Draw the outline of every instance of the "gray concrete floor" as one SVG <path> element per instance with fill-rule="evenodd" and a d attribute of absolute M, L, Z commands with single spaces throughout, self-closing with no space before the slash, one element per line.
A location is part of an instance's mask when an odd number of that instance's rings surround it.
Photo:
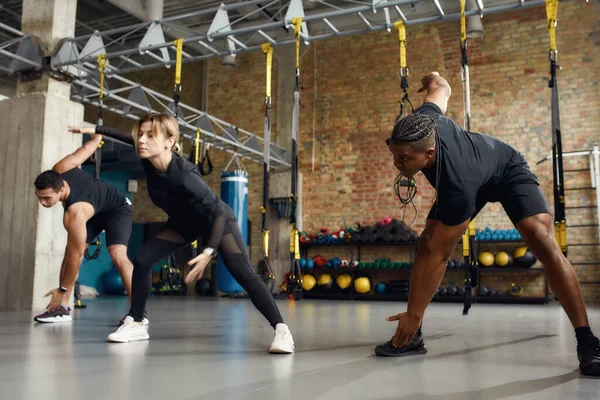
<path fill-rule="evenodd" d="M 36 325 L 28 312 L 0 312 L 0 398 L 5 399 L 209 399 L 400 399 L 404 400 L 525 399 L 600 399 L 600 380 L 580 376 L 577 370 L 574 333 L 562 309 L 554 305 L 544 306 L 475 304 L 467 317 L 462 316 L 461 304 L 431 304 L 424 322 L 425 337 L 429 353 L 423 356 L 396 358 L 380 358 L 373 355 L 373 346 L 391 338 L 395 325 L 383 319 L 404 310 L 406 303 L 305 300 L 298 302 L 278 301 L 282 314 L 294 333 L 297 352 L 293 355 L 271 355 L 266 352 L 273 336 L 272 330 L 248 300 L 177 298 L 151 298 L 149 305 L 150 341 L 124 344 L 106 343 L 105 339 L 128 307 L 126 298 L 86 299 L 87 308 L 75 311 L 73 323 Z M 592 326 L 600 334 L 600 309 L 589 309 Z"/>

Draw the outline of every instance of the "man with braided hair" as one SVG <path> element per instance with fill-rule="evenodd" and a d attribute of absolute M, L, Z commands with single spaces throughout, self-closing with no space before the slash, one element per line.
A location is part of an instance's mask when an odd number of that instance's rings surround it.
<path fill-rule="evenodd" d="M 600 342 L 592 333 L 575 271 L 561 250 L 554 237 L 551 211 L 539 185 L 538 179 L 531 171 L 523 155 L 510 146 L 494 137 L 474 132 L 466 132 L 451 119 L 444 117 L 451 92 L 448 82 L 435 71 L 423 77 L 420 92 L 426 92 L 424 103 L 411 115 L 397 119 L 391 136 L 386 142 L 393 156 L 394 165 L 404 177 L 411 178 L 420 170 L 436 190 L 436 198 L 428 216 L 425 228 L 420 237 L 411 277 L 407 311 L 387 318 L 388 321 L 397 321 L 398 325 L 392 340 L 376 347 L 375 354 L 382 356 L 398 356 L 427 353 L 420 328 L 425 310 L 440 285 L 448 260 L 470 222 L 488 202 L 500 202 L 527 245 L 544 266 L 553 292 L 559 299 L 575 330 L 580 371 L 586 375 L 600 375 Z"/>

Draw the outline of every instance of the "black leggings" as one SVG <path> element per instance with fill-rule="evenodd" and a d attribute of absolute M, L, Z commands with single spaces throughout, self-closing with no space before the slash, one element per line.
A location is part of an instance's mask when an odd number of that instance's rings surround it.
<path fill-rule="evenodd" d="M 250 259 L 238 225 L 235 220 L 228 220 L 225 224 L 224 233 L 218 248 L 219 254 L 233 277 L 246 291 L 255 307 L 260 311 L 273 327 L 278 323 L 283 323 L 282 318 L 273 297 L 268 288 L 251 266 Z M 189 243 L 173 228 L 166 226 L 158 231 L 155 236 L 145 243 L 133 262 L 134 267 L 132 279 L 132 303 L 129 315 L 133 317 L 135 321 L 142 321 L 147 298 L 151 291 L 152 283 L 152 267 L 158 261 L 186 247 Z M 197 241 L 201 244 L 201 238 Z"/>

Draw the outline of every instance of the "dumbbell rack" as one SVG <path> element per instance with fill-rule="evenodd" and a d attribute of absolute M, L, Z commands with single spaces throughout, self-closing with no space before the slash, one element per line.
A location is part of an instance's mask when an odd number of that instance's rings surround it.
<path fill-rule="evenodd" d="M 304 291 L 303 296 L 308 299 L 353 300 L 371 300 L 408 301 L 408 294 L 383 294 L 375 293 L 361 294 L 354 292 L 352 284 L 349 289 L 343 292 Z M 356 250 L 357 258 L 354 258 L 354 250 L 352 254 L 352 260 L 360 260 L 360 247 L 371 246 L 394 246 L 409 247 L 410 255 L 410 263 L 412 264 L 416 251 L 417 241 L 408 242 L 355 242 L 333 243 L 321 243 L 313 242 L 300 244 L 301 256 L 306 258 L 310 247 L 349 247 Z M 531 296 L 513 296 L 507 295 L 500 297 L 487 297 L 478 295 L 478 288 L 474 288 L 473 303 L 509 303 L 532 304 L 545 304 L 551 299 L 547 279 L 544 274 L 545 295 L 537 297 Z M 412 268 L 382 270 L 376 269 L 361 269 L 357 267 L 335 268 L 326 267 L 322 268 L 302 268 L 302 273 L 329 273 L 334 277 L 347 272 L 353 279 L 362 276 L 371 271 L 411 271 Z M 478 283 L 482 273 L 495 272 L 522 272 L 530 274 L 544 273 L 543 268 L 501 267 L 484 267 L 480 266 L 476 268 Z M 447 296 L 436 296 L 431 300 L 435 302 L 450 302 L 463 303 L 463 296 L 445 295 Z M 476 241 L 477 246 L 489 244 L 511 244 L 523 243 L 519 240 L 485 241 Z M 449 271 L 463 271 L 464 268 L 456 268 Z M 457 244 L 462 247 L 462 240 Z"/>

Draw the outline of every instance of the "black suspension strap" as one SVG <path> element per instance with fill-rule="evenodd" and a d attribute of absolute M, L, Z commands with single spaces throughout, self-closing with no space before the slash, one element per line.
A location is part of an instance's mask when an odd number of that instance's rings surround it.
<path fill-rule="evenodd" d="M 568 250 L 566 229 L 567 225 L 566 221 L 565 194 L 563 166 L 563 161 L 562 142 L 560 121 L 559 98 L 557 79 L 557 70 L 561 69 L 557 62 L 556 29 L 557 24 L 558 0 L 546 0 L 546 10 L 550 40 L 550 49 L 549 53 L 550 65 L 550 75 L 549 86 L 551 90 L 552 122 L 552 147 L 553 173 L 554 211 L 555 237 L 560 247 L 563 254 L 567 256 Z"/>
<path fill-rule="evenodd" d="M 263 156 L 263 204 L 260 208 L 262 219 L 263 257 L 259 264 L 259 272 L 272 293 L 275 282 L 275 276 L 269 261 L 269 230 L 268 225 L 269 189 L 270 153 L 271 131 L 271 79 L 272 65 L 273 47 L 268 43 L 262 45 L 262 50 L 266 55 L 266 89 L 265 106 Z"/>
<path fill-rule="evenodd" d="M 290 273 L 287 284 L 287 292 L 295 300 L 300 300 L 302 297 L 302 276 L 299 262 L 300 258 L 299 237 L 299 233 L 296 226 L 297 220 L 297 190 L 298 168 L 298 150 L 299 128 L 299 112 L 300 100 L 299 89 L 301 88 L 300 79 L 300 35 L 302 23 L 302 17 L 292 18 L 292 23 L 294 28 L 296 43 L 296 77 L 294 93 L 294 99 L 292 129 L 292 156 L 291 187 L 291 205 L 292 209 L 290 221 L 290 260 L 291 262 Z"/>
<path fill-rule="evenodd" d="M 105 70 L 108 60 L 105 54 L 102 54 L 97 57 L 97 59 L 99 70 L 99 96 L 97 116 L 97 126 L 103 126 L 103 104 L 104 92 Z M 101 141 L 98 145 L 98 147 L 94 153 L 92 161 L 94 162 L 94 172 L 93 176 L 95 180 L 99 180 L 100 176 L 101 164 L 101 148 L 105 141 Z"/>
<path fill-rule="evenodd" d="M 181 86 L 181 73 L 182 59 L 183 41 L 183 37 L 174 41 L 174 45 L 176 46 L 176 59 L 175 78 L 173 95 L 173 99 L 174 109 L 173 108 L 174 115 L 177 119 L 179 116 L 179 109 Z"/>
<path fill-rule="evenodd" d="M 475 236 L 476 230 L 475 225 L 475 221 L 471 220 L 466 231 L 463 235 L 462 243 L 465 268 L 465 279 L 464 277 L 465 292 L 463 302 L 463 315 L 467 315 L 472 304 L 472 289 L 477 286 L 477 259 L 475 241 Z M 463 127 L 468 133 L 471 128 L 470 103 L 470 80 L 467 53 L 467 44 L 466 27 L 465 8 L 466 0 L 460 0 L 461 18 L 460 16 L 461 32 L 460 46 L 461 50 L 461 77 L 463 92 L 463 102 L 464 118 Z"/>
<path fill-rule="evenodd" d="M 400 104 L 400 117 L 409 114 L 408 108 L 410 105 L 410 114 L 414 113 L 414 107 L 409 98 L 408 90 L 409 86 L 408 82 L 409 70 L 406 59 L 406 28 L 403 21 L 398 21 L 393 25 L 398 29 L 400 50 L 399 56 L 400 66 L 400 73 L 402 97 L 399 102 Z"/>

